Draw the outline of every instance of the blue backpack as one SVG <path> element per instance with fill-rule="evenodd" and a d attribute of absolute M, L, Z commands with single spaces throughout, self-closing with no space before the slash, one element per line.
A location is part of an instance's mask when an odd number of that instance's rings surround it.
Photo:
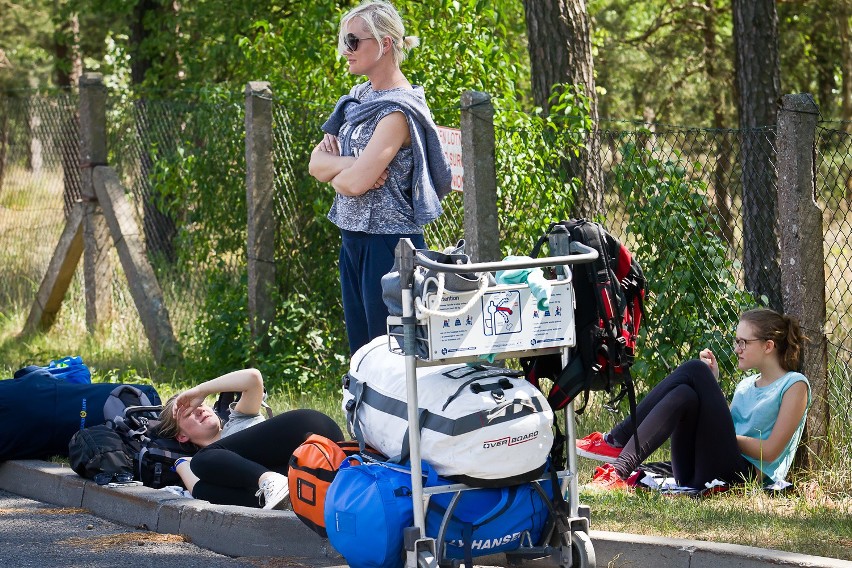
<path fill-rule="evenodd" d="M 52 375 L 59 379 L 64 379 L 67 383 L 84 384 L 91 384 L 91 373 L 89 369 L 83 362 L 81 357 L 77 356 L 69 356 L 56 360 L 52 360 L 45 369 Z"/>
<path fill-rule="evenodd" d="M 365 460 L 359 456 L 352 456 L 342 464 L 326 495 L 324 518 L 329 541 L 352 568 L 400 568 L 404 565 L 403 532 L 405 528 L 413 525 L 413 512 L 410 468 L 406 465 Z M 548 504 L 531 483 L 502 488 L 481 488 L 463 491 L 443 536 L 445 558 L 465 559 L 466 566 L 473 567 L 472 558 L 514 550 L 523 545 L 539 545 L 549 514 Z M 431 495 L 426 513 L 426 535 L 437 539 L 442 520 L 453 493 Z M 423 463 L 424 486 L 450 485 L 451 481 L 439 477 L 428 464 Z M 547 495 L 551 494 L 549 482 L 542 485 Z"/>

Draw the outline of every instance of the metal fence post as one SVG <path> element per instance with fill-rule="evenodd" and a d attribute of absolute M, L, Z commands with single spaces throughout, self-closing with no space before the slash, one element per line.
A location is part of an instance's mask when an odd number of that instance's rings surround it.
<path fill-rule="evenodd" d="M 112 310 L 112 296 L 111 291 L 113 268 L 109 255 L 111 246 L 108 226 L 98 205 L 93 184 L 92 175 L 94 167 L 107 164 L 106 105 L 107 92 L 101 73 L 85 73 L 79 78 L 80 101 L 80 163 L 82 183 L 81 192 L 84 205 L 83 233 L 84 245 L 84 274 L 87 329 L 92 333 L 103 323 L 110 319 Z"/>
<path fill-rule="evenodd" d="M 273 293 L 275 289 L 275 238 L 277 223 L 274 202 L 274 181 L 272 92 L 268 82 L 248 82 L 245 93 L 245 118 L 247 225 L 248 304 L 251 332 L 254 339 L 265 338 L 275 312 Z M 263 349 L 267 346 L 265 339 L 261 344 Z"/>
<path fill-rule="evenodd" d="M 819 111 L 810 93 L 782 96 L 778 117 L 777 151 L 782 295 L 785 313 L 797 317 L 808 339 L 805 345 L 802 371 L 811 383 L 813 401 L 807 421 L 807 445 L 817 456 L 826 457 L 828 448 L 827 437 L 829 421 L 827 368 L 827 341 L 824 330 L 826 309 L 822 213 L 816 202 L 815 185 L 815 133 Z"/>
<path fill-rule="evenodd" d="M 464 172 L 463 191 L 464 215 L 464 230 L 467 243 L 466 250 L 474 262 L 496 261 L 501 259 L 497 206 L 497 194 L 495 156 L 494 108 L 490 96 L 486 93 L 475 91 L 465 91 L 461 98 L 461 125 L 462 159 Z"/>

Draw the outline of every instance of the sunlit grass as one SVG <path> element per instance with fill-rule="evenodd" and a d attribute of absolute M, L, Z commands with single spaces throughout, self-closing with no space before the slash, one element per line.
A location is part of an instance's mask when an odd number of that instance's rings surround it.
<path fill-rule="evenodd" d="M 852 560 L 852 498 L 815 502 L 804 495 L 806 488 L 799 487 L 784 496 L 771 496 L 752 488 L 733 488 L 728 492 L 704 498 L 677 497 L 667 496 L 652 491 L 591 493 L 581 492 L 581 501 L 591 507 L 592 529 L 737 544 Z"/>

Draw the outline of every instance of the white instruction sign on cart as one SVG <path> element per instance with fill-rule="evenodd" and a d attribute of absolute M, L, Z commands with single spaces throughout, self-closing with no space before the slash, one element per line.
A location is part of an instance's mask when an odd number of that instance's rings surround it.
<path fill-rule="evenodd" d="M 454 317 L 430 316 L 428 325 L 431 360 L 476 356 L 554 347 L 573 346 L 575 342 L 575 332 L 572 288 L 569 281 L 553 281 L 548 308 L 543 310 L 538 307 L 538 302 L 526 285 L 517 286 L 509 285 L 492 287 L 465 313 Z M 447 292 L 436 309 L 449 313 L 461 310 L 476 292 L 454 293 Z M 426 295 L 426 305 L 434 307 L 434 292 Z"/>

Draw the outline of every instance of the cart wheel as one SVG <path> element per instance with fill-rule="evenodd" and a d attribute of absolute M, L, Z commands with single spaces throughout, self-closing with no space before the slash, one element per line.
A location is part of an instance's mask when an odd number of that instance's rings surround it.
<path fill-rule="evenodd" d="M 574 531 L 572 534 L 572 562 L 570 568 L 595 568 L 596 566 L 596 559 L 594 549 L 589 535 L 583 531 Z M 560 567 L 563 568 L 568 568 L 570 567 Z"/>

